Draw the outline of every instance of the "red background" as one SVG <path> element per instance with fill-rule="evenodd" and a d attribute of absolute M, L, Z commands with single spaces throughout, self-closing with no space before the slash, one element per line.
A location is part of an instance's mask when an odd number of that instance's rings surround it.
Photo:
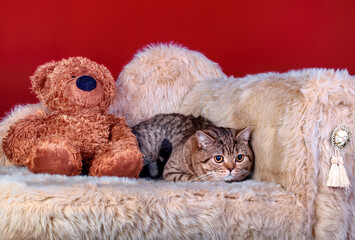
<path fill-rule="evenodd" d="M 28 0 L 24 1 L 12 0 L 0 0 L 0 76 L 1 82 L 0 105 L 0 117 L 4 116 L 14 105 L 37 102 L 35 95 L 31 93 L 29 77 L 35 70 L 37 66 L 51 60 L 57 60 L 71 56 L 85 56 L 107 66 L 116 78 L 124 65 L 129 62 L 135 52 L 146 44 L 160 42 L 176 42 L 203 53 L 212 60 L 220 64 L 227 75 L 242 76 L 248 73 L 255 73 L 269 71 L 281 71 L 309 67 L 347 68 L 351 74 L 355 74 L 355 0 L 329 1 L 306 0 L 288 1 L 284 0 L 236 1 L 181 0 L 177 1 L 161 0 L 153 1 L 133 0 L 121 1 L 113 0 L 109 1 L 73 0 L 50 1 Z"/>

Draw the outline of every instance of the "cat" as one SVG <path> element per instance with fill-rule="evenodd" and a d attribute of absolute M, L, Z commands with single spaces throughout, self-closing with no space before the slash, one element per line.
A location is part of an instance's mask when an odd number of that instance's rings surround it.
<path fill-rule="evenodd" d="M 169 114 L 159 114 L 147 120 L 140 123 L 132 128 L 132 132 L 136 137 L 139 144 L 140 150 L 144 155 L 144 165 L 139 177 L 156 179 L 158 178 L 162 178 L 163 169 L 173 149 L 180 143 L 185 141 L 198 130 L 207 129 L 215 126 L 211 122 L 201 117 L 186 116 L 181 114 L 173 113 Z"/>
<path fill-rule="evenodd" d="M 169 162 L 170 155 L 174 156 L 181 155 L 179 153 L 181 146 L 185 145 L 186 141 L 192 136 L 205 136 L 212 138 L 207 134 L 212 131 L 210 135 L 215 137 L 216 141 L 223 144 L 218 146 L 225 146 L 225 149 L 229 151 L 232 150 L 235 144 L 235 140 L 240 138 L 241 136 L 250 137 L 251 128 L 246 129 L 244 134 L 238 134 L 239 138 L 234 137 L 236 131 L 231 129 L 219 128 L 209 121 L 201 117 L 186 116 L 173 113 L 175 114 L 160 114 L 133 127 L 131 131 L 136 135 L 141 151 L 144 155 L 144 167 L 140 174 L 140 177 L 151 178 L 162 178 L 163 173 L 166 162 Z M 249 152 L 245 151 L 247 153 L 246 158 L 250 159 L 250 168 L 245 169 L 241 169 L 241 171 L 249 171 L 246 176 L 250 176 L 253 163 L 252 151 Z M 244 141 L 240 141 L 239 145 L 246 145 L 241 144 Z M 246 144 L 248 147 L 248 140 Z"/>
<path fill-rule="evenodd" d="M 206 130 L 199 130 L 194 134 L 184 143 L 179 145 L 172 153 L 165 167 L 163 174 L 164 180 L 171 181 L 219 181 L 230 182 L 241 181 L 251 177 L 252 173 L 254 158 L 253 152 L 249 143 L 252 129 L 250 126 L 240 131 L 228 128 L 213 128 Z"/>

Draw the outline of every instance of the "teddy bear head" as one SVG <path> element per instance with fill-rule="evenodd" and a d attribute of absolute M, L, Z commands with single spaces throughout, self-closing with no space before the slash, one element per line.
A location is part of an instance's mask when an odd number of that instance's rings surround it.
<path fill-rule="evenodd" d="M 93 111 L 106 112 L 109 106 L 113 100 L 117 90 L 114 79 L 108 69 L 104 66 L 83 57 L 72 57 L 57 62 L 53 61 L 39 66 L 31 78 L 32 87 L 41 102 L 48 108 L 55 111 Z"/>

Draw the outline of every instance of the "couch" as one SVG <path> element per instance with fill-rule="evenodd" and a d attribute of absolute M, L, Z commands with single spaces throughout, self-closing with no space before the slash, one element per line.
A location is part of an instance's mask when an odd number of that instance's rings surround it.
<path fill-rule="evenodd" d="M 111 177 L 68 176 L 40 174 L 34 174 L 20 166 L 12 166 L 0 151 L 0 239 L 7 239 L 355 239 L 355 141 L 350 141 L 346 150 L 341 153 L 351 185 L 348 189 L 327 187 L 325 183 L 329 173 L 330 159 L 334 152 L 331 142 L 332 132 L 337 125 L 346 124 L 354 133 L 355 119 L 355 78 L 345 70 L 305 69 L 283 73 L 270 73 L 250 75 L 241 78 L 225 77 L 196 81 L 184 94 L 174 111 L 185 114 L 202 115 L 220 126 L 238 128 L 251 125 L 255 128 L 251 142 L 255 155 L 255 162 L 253 178 L 244 182 L 228 183 L 204 182 L 199 183 L 154 181 Z M 44 109 L 39 105 L 17 107 L 0 125 L 0 136 L 2 140 L 10 123 L 36 109 Z M 135 85 L 131 84 L 128 90 L 134 91 Z"/>

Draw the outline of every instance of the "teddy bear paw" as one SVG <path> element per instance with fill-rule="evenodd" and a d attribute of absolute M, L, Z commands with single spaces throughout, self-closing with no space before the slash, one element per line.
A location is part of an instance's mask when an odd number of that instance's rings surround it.
<path fill-rule="evenodd" d="M 143 165 L 142 158 L 142 154 L 130 150 L 120 151 L 110 150 L 102 154 L 95 156 L 92 165 L 90 169 L 89 175 L 94 176 L 106 176 L 127 177 L 132 177 L 136 178 L 138 177 Z"/>
<path fill-rule="evenodd" d="M 81 161 L 81 157 L 79 153 L 73 149 L 63 144 L 52 142 L 44 142 L 35 148 L 32 156 L 28 162 L 27 166 L 32 172 L 37 173 L 61 174 L 69 176 L 72 176 L 80 174 L 82 165 Z"/>

